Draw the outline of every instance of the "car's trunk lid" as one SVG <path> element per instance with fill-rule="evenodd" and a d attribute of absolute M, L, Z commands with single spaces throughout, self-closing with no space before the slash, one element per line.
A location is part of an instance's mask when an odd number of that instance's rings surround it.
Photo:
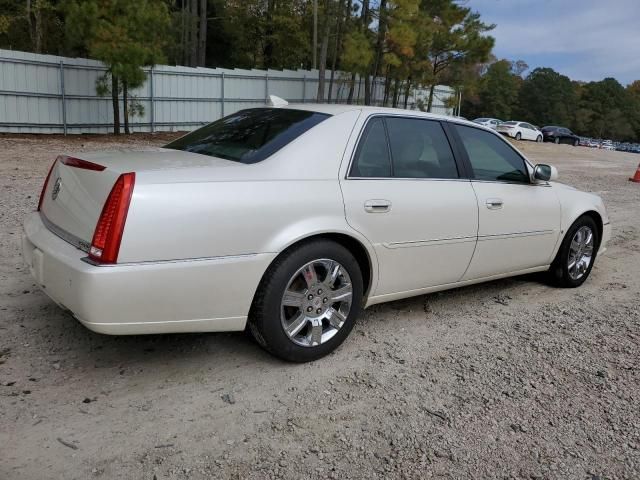
<path fill-rule="evenodd" d="M 158 149 L 149 151 L 118 151 L 83 153 L 68 157 L 82 162 L 63 162 L 63 157 L 59 157 L 53 166 L 42 200 L 40 210 L 49 229 L 71 243 L 86 251 L 89 249 L 97 223 L 107 198 L 116 181 L 121 174 L 129 172 L 136 172 L 217 166 L 221 167 L 237 165 L 234 162 L 192 153 L 165 149 Z M 91 165 L 81 164 L 88 161 L 98 169 L 91 169 Z"/>

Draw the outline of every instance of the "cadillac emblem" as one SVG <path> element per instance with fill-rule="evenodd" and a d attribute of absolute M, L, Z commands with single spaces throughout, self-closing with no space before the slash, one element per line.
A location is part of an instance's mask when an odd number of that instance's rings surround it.
<path fill-rule="evenodd" d="M 62 180 L 61 177 L 58 177 L 55 182 L 53 187 L 51 197 L 52 195 L 52 200 L 56 200 L 57 197 L 60 191 L 61 187 Z"/>

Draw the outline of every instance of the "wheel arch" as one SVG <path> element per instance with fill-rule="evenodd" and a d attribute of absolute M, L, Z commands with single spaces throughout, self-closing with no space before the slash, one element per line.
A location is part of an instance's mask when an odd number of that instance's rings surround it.
<path fill-rule="evenodd" d="M 353 254 L 357 261 L 363 277 L 363 291 L 365 300 L 369 296 L 375 285 L 377 278 L 377 266 L 375 254 L 372 248 L 367 248 L 364 241 L 344 232 L 331 231 L 315 233 L 299 238 L 285 246 L 269 264 L 265 270 L 254 293 L 253 298 L 256 296 L 264 278 L 276 261 L 286 253 L 292 249 L 318 239 L 323 239 L 332 241 L 346 248 L 349 252 Z"/>

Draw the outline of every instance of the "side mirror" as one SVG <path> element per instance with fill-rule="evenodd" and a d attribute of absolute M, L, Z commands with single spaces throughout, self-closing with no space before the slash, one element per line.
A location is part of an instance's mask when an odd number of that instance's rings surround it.
<path fill-rule="evenodd" d="M 558 177 L 558 173 L 556 168 L 552 166 L 544 164 L 537 164 L 534 169 L 534 179 L 542 181 L 555 181 Z"/>

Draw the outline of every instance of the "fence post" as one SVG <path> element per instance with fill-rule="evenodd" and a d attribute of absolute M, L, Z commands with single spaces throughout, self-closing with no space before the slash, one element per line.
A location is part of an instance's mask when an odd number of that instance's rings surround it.
<path fill-rule="evenodd" d="M 225 111 L 224 113 L 225 107 L 225 74 L 223 71 L 221 74 L 221 117 L 222 119 L 225 115 Z"/>
<path fill-rule="evenodd" d="M 65 90 L 64 81 L 64 64 L 62 60 L 60 62 L 60 89 L 61 95 L 63 128 L 64 135 L 67 135 L 66 105 Z"/>
<path fill-rule="evenodd" d="M 265 75 L 265 104 L 269 103 L 268 102 L 269 90 L 269 77 L 267 72 Z"/>
<path fill-rule="evenodd" d="M 151 66 L 149 79 L 150 83 L 150 114 L 151 132 L 154 133 L 155 129 L 155 116 L 154 93 L 154 85 L 153 66 Z"/>
<path fill-rule="evenodd" d="M 307 74 L 303 75 L 302 92 L 302 103 L 305 103 L 306 101 L 306 75 Z"/>

